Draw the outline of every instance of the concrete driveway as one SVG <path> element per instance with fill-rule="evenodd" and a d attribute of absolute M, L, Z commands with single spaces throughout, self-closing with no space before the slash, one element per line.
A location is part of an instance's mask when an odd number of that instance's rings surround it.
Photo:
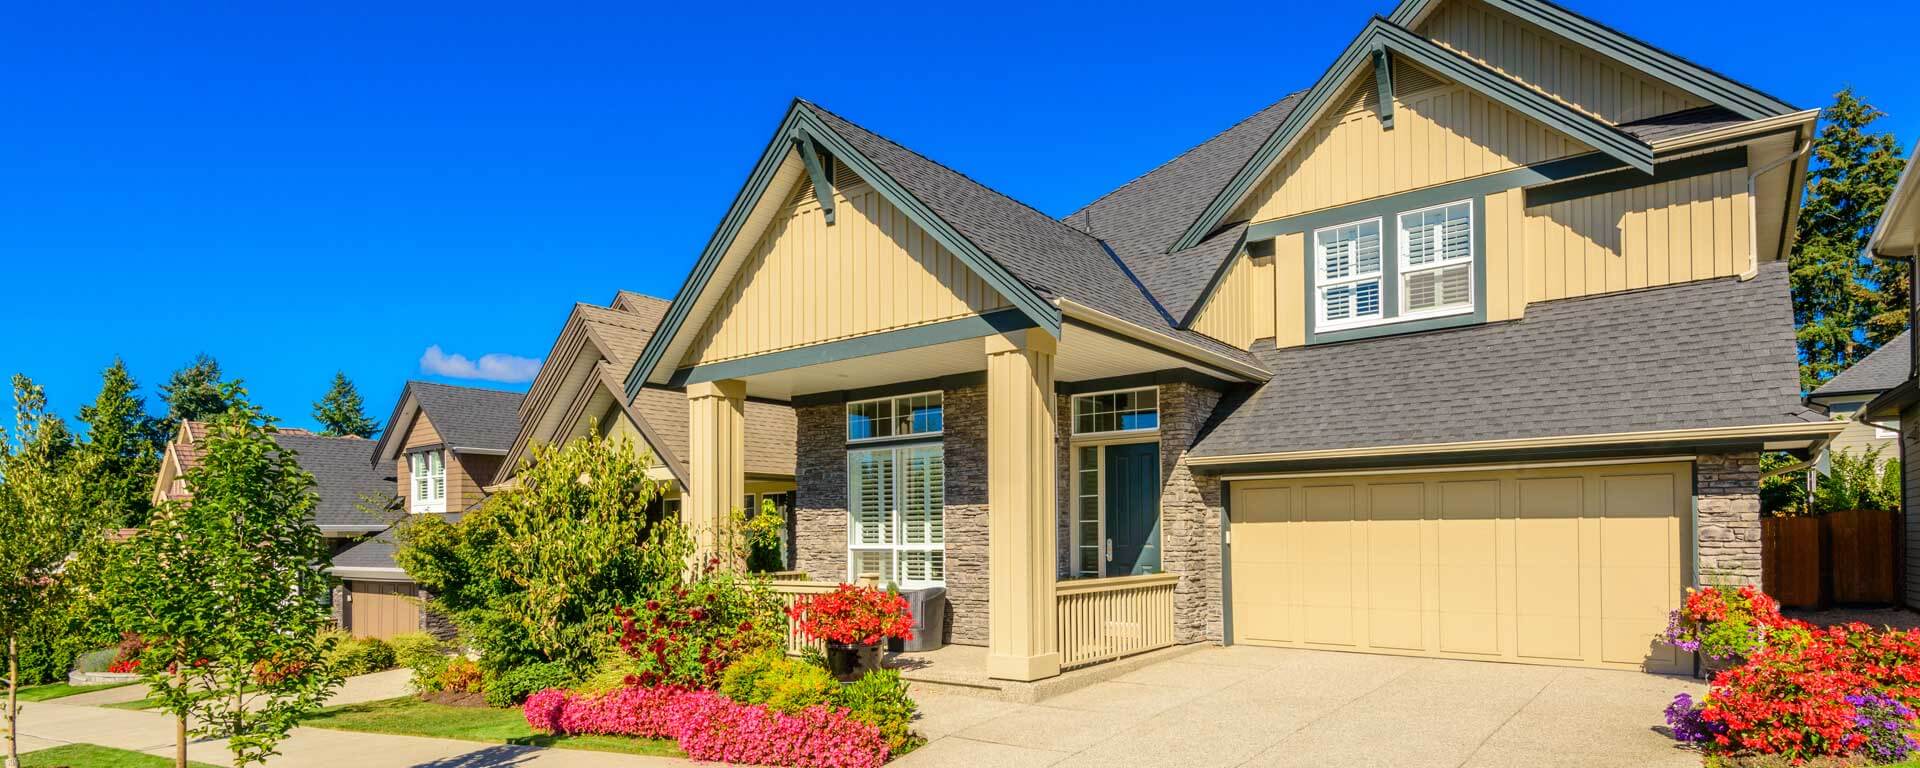
<path fill-rule="evenodd" d="M 931 743 L 895 764 L 904 768 L 940 766 L 1351 766 L 1437 767 L 1698 766 L 1700 758 L 1654 730 L 1675 693 L 1703 694 L 1703 686 L 1692 680 L 1635 673 L 1238 646 L 1204 649 L 1036 704 L 1020 705 L 919 692 L 923 715 L 918 727 Z"/>

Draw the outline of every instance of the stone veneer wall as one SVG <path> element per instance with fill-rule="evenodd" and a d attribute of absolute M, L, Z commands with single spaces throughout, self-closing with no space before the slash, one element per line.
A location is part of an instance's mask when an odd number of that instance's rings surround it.
<path fill-rule="evenodd" d="M 945 630 L 947 642 L 965 645 L 988 644 L 988 547 L 986 439 L 986 390 L 983 384 L 944 390 L 943 438 L 945 469 L 945 578 L 949 600 Z M 797 407 L 796 567 L 818 581 L 845 579 L 847 564 L 847 452 L 843 403 Z"/>
<path fill-rule="evenodd" d="M 1224 509 L 1218 475 L 1193 474 L 1186 462 L 1187 454 L 1221 398 L 1219 391 L 1186 382 L 1159 386 L 1161 449 L 1163 480 L 1161 496 L 1162 565 L 1167 572 L 1183 574 L 1174 594 L 1175 638 L 1176 642 L 1221 641 L 1223 633 L 1221 520 Z"/>
<path fill-rule="evenodd" d="M 1697 582 L 1704 584 L 1760 584 L 1762 577 L 1762 549 L 1759 493 L 1760 471 L 1757 451 L 1722 454 L 1702 454 L 1697 457 L 1695 467 Z"/>

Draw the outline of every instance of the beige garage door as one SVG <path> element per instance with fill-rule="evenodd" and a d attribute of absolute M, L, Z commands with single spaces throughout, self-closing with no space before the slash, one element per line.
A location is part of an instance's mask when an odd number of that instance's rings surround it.
<path fill-rule="evenodd" d="M 349 581 L 349 593 L 348 628 L 355 637 L 391 638 L 396 635 L 420 630 L 420 607 L 416 598 L 417 588 L 411 583 L 363 581 Z"/>
<path fill-rule="evenodd" d="M 1673 671 L 1681 661 L 1668 647 L 1652 642 L 1681 595 L 1692 466 L 1662 463 L 1543 469 L 1386 474 L 1233 481 L 1231 500 L 1231 602 L 1234 640 L 1241 643 L 1521 662 Z"/>

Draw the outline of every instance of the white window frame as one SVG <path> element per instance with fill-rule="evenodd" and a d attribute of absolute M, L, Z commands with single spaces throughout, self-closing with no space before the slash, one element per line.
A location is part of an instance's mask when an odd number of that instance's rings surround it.
<path fill-rule="evenodd" d="M 1070 428 L 1072 435 L 1076 438 L 1083 436 L 1120 437 L 1139 435 L 1158 434 L 1161 414 L 1161 393 L 1156 386 L 1125 388 L 1074 394 L 1070 400 Z M 1079 426 L 1082 400 L 1105 395 L 1140 392 L 1151 391 L 1155 394 L 1155 427 L 1105 431 L 1081 432 Z"/>
<path fill-rule="evenodd" d="M 851 401 L 846 402 L 843 412 L 843 426 L 848 444 L 858 444 L 874 442 L 939 437 L 944 434 L 944 392 L 940 390 L 931 390 L 891 396 Z M 881 436 L 854 438 L 851 429 L 850 417 L 855 406 L 884 402 L 888 404 L 888 421 L 898 418 L 899 413 L 898 409 L 900 402 L 931 395 L 941 397 L 941 429 L 923 432 L 898 433 Z"/>
<path fill-rule="evenodd" d="M 1139 439 L 1144 429 L 1130 432 L 1097 433 L 1087 438 L 1075 437 L 1071 442 L 1068 516 L 1069 538 L 1069 579 L 1105 578 L 1107 528 L 1106 509 L 1107 505 L 1105 447 L 1132 444 L 1160 444 L 1157 436 L 1147 439 Z M 1092 448 L 1095 462 L 1095 495 L 1097 499 L 1096 548 L 1097 561 L 1094 565 L 1092 574 L 1083 573 L 1085 569 L 1080 502 L 1084 495 L 1080 492 L 1079 479 L 1083 469 L 1081 453 L 1085 448 Z M 1156 502 L 1156 508 L 1164 525 L 1164 509 Z"/>
<path fill-rule="evenodd" d="M 406 453 L 408 464 L 408 487 L 409 511 L 414 514 L 429 514 L 444 513 L 446 509 L 447 465 L 447 451 L 438 448 L 434 449 L 411 451 Z M 426 492 L 422 493 L 421 474 L 415 466 L 415 459 L 430 469 L 435 457 L 439 460 L 438 478 L 430 470 L 426 475 Z"/>
<path fill-rule="evenodd" d="M 1315 228 L 1309 232 L 1309 240 L 1313 253 L 1314 278 L 1312 288 L 1317 332 L 1375 325 L 1386 322 L 1386 256 L 1383 242 L 1376 272 L 1362 274 L 1358 273 L 1342 278 L 1326 278 L 1326 252 L 1318 235 L 1327 231 L 1372 224 L 1376 226 L 1377 238 L 1384 240 L 1386 229 L 1383 217 L 1376 216 Z M 1380 292 L 1379 307 L 1374 314 L 1366 316 L 1353 316 L 1343 320 L 1331 321 L 1327 318 L 1325 292 L 1327 288 L 1343 285 L 1356 285 L 1369 281 L 1377 282 Z M 1357 269 L 1358 261 L 1356 253 L 1355 264 Z M 1352 303 L 1357 306 L 1357 299 Z"/>
<path fill-rule="evenodd" d="M 882 446 L 851 447 L 847 450 L 846 579 L 850 583 L 860 576 L 856 571 L 856 554 L 864 552 L 891 552 L 893 584 L 903 589 L 910 589 L 934 586 L 945 586 L 944 487 L 939 512 L 942 522 L 942 534 L 940 543 L 906 543 L 905 538 L 905 510 L 906 458 L 916 449 L 937 448 L 941 450 L 942 475 L 944 479 L 945 445 L 940 441 L 915 441 Z M 854 517 L 855 479 L 853 463 L 860 454 L 886 452 L 893 454 L 894 467 L 892 480 L 894 500 L 889 526 L 891 530 L 888 543 L 874 544 L 860 544 Z M 904 552 L 928 552 L 940 558 L 942 580 L 908 580 L 901 578 L 900 554 Z"/>
<path fill-rule="evenodd" d="M 1395 246 L 1398 271 L 1395 288 L 1398 294 L 1396 304 L 1397 316 L 1379 322 L 1396 322 L 1471 313 L 1475 310 L 1476 294 L 1475 263 L 1479 256 L 1475 233 L 1476 222 L 1473 201 L 1469 198 L 1395 213 Z M 1402 226 L 1403 217 L 1461 205 L 1465 206 L 1467 214 L 1468 240 L 1468 254 L 1466 259 L 1449 261 L 1438 259 L 1430 264 L 1415 266 L 1411 264 L 1406 231 Z M 1407 279 L 1417 272 L 1435 271 L 1461 265 L 1467 266 L 1467 301 L 1464 305 L 1417 311 L 1408 310 Z"/>

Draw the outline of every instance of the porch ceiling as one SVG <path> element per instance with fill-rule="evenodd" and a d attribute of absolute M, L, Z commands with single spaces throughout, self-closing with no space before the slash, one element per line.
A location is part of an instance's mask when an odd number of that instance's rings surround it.
<path fill-rule="evenodd" d="M 804 395 L 887 385 L 985 370 L 984 336 L 916 348 L 770 372 L 744 378 L 749 396 L 785 400 Z M 1175 355 L 1083 325 L 1068 323 L 1063 330 L 1055 364 L 1055 379 L 1060 382 L 1084 381 L 1183 368 L 1224 380 L 1234 379 L 1232 375 Z"/>

